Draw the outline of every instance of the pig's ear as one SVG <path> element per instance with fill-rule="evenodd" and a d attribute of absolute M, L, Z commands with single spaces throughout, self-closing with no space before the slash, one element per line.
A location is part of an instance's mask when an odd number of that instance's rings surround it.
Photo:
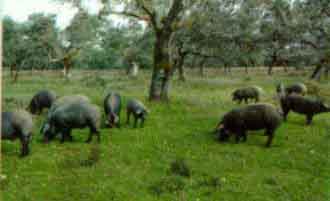
<path fill-rule="evenodd" d="M 224 127 L 222 123 L 220 123 L 217 127 L 216 129 L 219 130 L 223 128 Z"/>

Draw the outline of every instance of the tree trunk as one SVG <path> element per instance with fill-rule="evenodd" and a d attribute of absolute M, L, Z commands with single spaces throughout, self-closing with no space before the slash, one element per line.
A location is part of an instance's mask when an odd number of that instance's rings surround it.
<path fill-rule="evenodd" d="M 16 64 L 12 64 L 14 65 L 11 65 L 10 70 L 10 77 L 12 77 L 12 79 L 15 75 L 16 69 L 17 71 Z"/>
<path fill-rule="evenodd" d="M 161 91 L 161 95 L 160 93 L 161 100 L 169 101 L 167 100 L 169 100 L 169 96 L 170 80 L 170 71 L 165 71 L 164 73 L 164 77 L 162 78 Z"/>
<path fill-rule="evenodd" d="M 204 77 L 205 73 L 204 75 L 204 65 L 206 61 L 205 57 L 201 62 L 200 65 L 199 69 L 199 73 L 201 77 Z"/>
<path fill-rule="evenodd" d="M 272 75 L 273 71 L 273 66 L 277 65 L 278 62 L 277 61 L 278 59 L 276 51 L 275 50 L 272 56 L 272 59 L 270 65 L 268 69 L 268 75 Z"/>
<path fill-rule="evenodd" d="M 10 75 L 12 79 L 13 84 L 14 83 L 16 83 L 18 79 L 18 71 L 17 66 L 18 65 L 14 64 L 10 67 Z"/>
<path fill-rule="evenodd" d="M 315 69 L 312 74 L 310 78 L 311 79 L 318 80 L 318 82 L 321 78 L 321 75 L 324 68 L 324 62 L 321 61 L 315 68 Z"/>
<path fill-rule="evenodd" d="M 272 63 L 270 66 L 269 64 L 268 71 L 268 75 L 272 75 L 273 67 Z"/>
<path fill-rule="evenodd" d="M 64 67 L 63 72 L 63 74 L 65 78 L 69 78 L 70 76 L 71 61 L 69 58 L 65 57 L 63 60 Z"/>
<path fill-rule="evenodd" d="M 178 65 L 179 79 L 179 80 L 184 82 L 186 80 L 185 76 L 184 69 L 183 65 Z"/>
<path fill-rule="evenodd" d="M 167 101 L 169 98 L 169 89 L 171 70 L 172 70 L 170 60 L 168 46 L 170 38 L 171 33 L 165 33 L 159 32 L 161 33 L 156 33 L 156 39 L 154 47 L 154 60 L 152 77 L 150 87 L 149 96 L 149 100 L 163 100 Z M 163 73 L 163 75 L 160 74 Z"/>
<path fill-rule="evenodd" d="M 290 61 L 287 60 L 283 61 L 284 72 L 287 73 L 288 72 L 288 68 L 289 62 Z"/>
<path fill-rule="evenodd" d="M 330 68 L 329 65 L 325 70 L 325 78 L 328 79 L 329 78 L 329 74 Z"/>

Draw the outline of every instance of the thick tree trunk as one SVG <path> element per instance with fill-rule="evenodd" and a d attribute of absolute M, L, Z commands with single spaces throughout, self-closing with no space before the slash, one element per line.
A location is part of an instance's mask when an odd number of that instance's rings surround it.
<path fill-rule="evenodd" d="M 169 101 L 167 100 L 169 100 L 169 96 L 170 82 L 170 71 L 165 71 L 164 73 L 164 77 L 162 78 L 161 91 L 161 95 L 160 93 L 161 100 Z"/>
<path fill-rule="evenodd" d="M 154 68 L 152 74 L 151 82 L 150 86 L 149 97 L 150 100 L 159 100 L 160 98 L 160 93 L 157 86 L 159 81 L 160 70 Z"/>
<path fill-rule="evenodd" d="M 163 100 L 167 101 L 169 98 L 169 87 L 171 75 L 171 69 L 172 71 L 170 60 L 168 46 L 170 38 L 170 34 L 168 33 L 157 33 L 156 36 L 156 40 L 154 48 L 154 59 L 152 79 L 151 81 L 149 95 L 149 100 Z M 163 75 L 160 74 L 163 73 Z"/>

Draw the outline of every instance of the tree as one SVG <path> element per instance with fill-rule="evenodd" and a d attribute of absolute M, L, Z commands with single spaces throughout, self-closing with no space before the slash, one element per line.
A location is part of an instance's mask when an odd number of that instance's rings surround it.
<path fill-rule="evenodd" d="M 54 43 L 51 43 L 53 53 L 50 57 L 52 62 L 61 62 L 63 65 L 63 72 L 65 77 L 70 77 L 70 70 L 73 65 L 75 58 L 77 62 L 84 63 L 86 62 L 82 62 L 90 57 L 77 57 L 81 52 L 96 48 L 97 44 L 99 30 L 100 24 L 98 18 L 98 16 L 89 14 L 88 12 L 81 7 L 78 7 L 78 11 L 73 18 L 69 26 L 59 33 L 59 41 L 55 41 Z"/>
<path fill-rule="evenodd" d="M 294 32 L 291 28 L 292 21 L 291 20 L 291 11 L 290 6 L 288 1 L 284 0 L 277 0 L 264 3 L 263 6 L 264 13 L 262 17 L 261 26 L 261 30 L 263 41 L 263 47 L 265 48 L 266 58 L 266 64 L 269 68 L 268 69 L 268 74 L 271 75 L 274 66 L 281 65 L 287 65 L 288 55 L 288 51 L 285 49 L 290 46 L 290 41 L 292 41 L 292 37 Z"/>
<path fill-rule="evenodd" d="M 150 85 L 149 96 L 150 100 L 169 100 L 169 87 L 172 68 L 170 61 L 169 43 L 172 35 L 180 24 L 180 20 L 185 13 L 184 11 L 190 7 L 192 3 L 188 1 L 181 0 L 163 1 L 149 1 L 145 0 L 123 1 L 119 1 L 119 3 L 124 4 L 124 10 L 120 11 L 113 11 L 115 10 L 108 1 L 104 0 L 103 2 L 104 6 L 102 13 L 109 13 L 109 12 L 126 16 L 135 18 L 146 22 L 148 26 L 152 29 L 155 37 L 153 55 L 153 68 L 152 77 Z"/>
<path fill-rule="evenodd" d="M 11 19 L 7 17 L 4 18 L 4 62 L 6 66 L 10 66 L 11 68 L 12 75 L 14 75 L 14 81 L 16 81 L 18 74 L 18 70 L 25 68 L 44 68 L 48 66 L 49 62 L 48 55 L 50 54 L 51 48 L 50 44 L 54 43 L 57 39 L 57 35 L 58 31 L 55 26 L 55 15 L 45 15 L 40 13 L 36 13 L 29 16 L 28 20 L 24 23 L 20 24 L 15 22 Z"/>
<path fill-rule="evenodd" d="M 313 79 L 319 80 L 324 72 L 329 71 L 330 59 L 330 45 L 328 42 L 330 39 L 330 2 L 325 0 L 310 0 L 300 1 L 296 0 L 295 3 L 297 26 L 297 32 L 299 31 L 300 40 L 300 44 L 309 47 L 302 51 L 306 55 L 310 58 L 316 58 L 312 60 L 315 65 L 315 68 L 310 78 Z"/>

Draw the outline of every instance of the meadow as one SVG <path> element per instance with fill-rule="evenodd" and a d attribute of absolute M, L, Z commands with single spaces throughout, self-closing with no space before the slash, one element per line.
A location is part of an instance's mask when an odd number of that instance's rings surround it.
<path fill-rule="evenodd" d="M 122 127 L 113 129 L 101 128 L 101 144 L 97 143 L 95 138 L 91 144 L 84 143 L 88 133 L 87 129 L 73 131 L 74 142 L 61 144 L 57 139 L 48 144 L 42 144 L 39 129 L 46 114 L 45 110 L 41 116 L 34 116 L 34 136 L 31 145 L 31 154 L 24 158 L 19 158 L 20 146 L 18 141 L 13 142 L 5 141 L 1 143 L 1 174 L 6 177 L 1 182 L 1 196 L 3 201 L 101 201 L 105 200 L 146 201 L 166 200 L 171 201 L 212 201 L 218 200 L 235 201 L 239 200 L 250 201 L 323 201 L 330 198 L 330 114 L 316 115 L 311 126 L 305 126 L 305 116 L 290 113 L 288 120 L 277 131 L 271 148 L 264 148 L 267 137 L 263 136 L 263 132 L 249 132 L 247 143 L 235 144 L 234 139 L 226 143 L 219 143 L 212 132 L 224 113 L 239 106 L 231 101 L 231 93 L 236 88 L 249 85 L 260 85 L 266 93 L 261 97 L 262 102 L 270 102 L 278 106 L 275 96 L 275 85 L 279 82 L 289 83 L 307 80 L 308 73 L 289 73 L 277 72 L 273 77 L 265 75 L 265 72 L 251 72 L 247 74 L 243 71 L 235 71 L 230 75 L 225 75 L 220 71 L 210 71 L 202 78 L 194 72 L 188 73 L 186 82 L 180 82 L 175 77 L 171 85 L 171 100 L 167 103 L 147 102 L 150 72 L 142 72 L 137 79 L 128 78 L 122 71 L 74 71 L 71 80 L 65 80 L 59 73 L 49 72 L 23 73 L 16 84 L 11 83 L 7 72 L 3 78 L 2 111 L 13 110 L 18 107 L 26 107 L 29 101 L 36 92 L 42 89 L 52 89 L 60 96 L 74 94 L 84 94 L 103 109 L 103 98 L 109 90 L 118 91 L 122 96 L 124 103 L 130 98 L 137 98 L 144 102 L 151 111 L 144 127 L 135 129 L 130 125 L 126 125 L 126 114 L 123 108 L 121 117 Z M 330 103 L 330 82 L 325 80 L 320 83 L 307 83 L 313 95 L 320 95 Z"/>

